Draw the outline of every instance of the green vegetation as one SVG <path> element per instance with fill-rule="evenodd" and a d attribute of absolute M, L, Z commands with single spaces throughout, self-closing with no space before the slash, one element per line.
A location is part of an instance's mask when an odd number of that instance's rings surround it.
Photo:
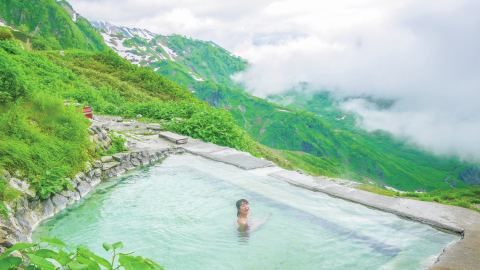
<path fill-rule="evenodd" d="M 235 125 L 229 112 L 218 110 L 195 98 L 187 89 L 144 67 L 138 67 L 121 58 L 111 50 L 100 52 L 90 52 L 75 50 L 66 50 L 63 56 L 58 51 L 30 52 L 20 41 L 0 41 L 0 74 L 3 87 L 1 94 L 3 98 L 0 104 L 0 123 L 3 127 L 0 132 L 0 161 L 11 172 L 19 170 L 31 179 L 38 179 L 33 186 L 45 196 L 64 185 L 60 183 L 55 184 L 40 177 L 46 174 L 47 170 L 65 167 L 65 176 L 72 177 L 77 171 L 83 171 L 84 163 L 97 154 L 86 132 L 89 122 L 75 107 L 64 105 L 63 98 L 91 106 L 95 112 L 135 118 L 138 113 L 157 120 L 165 119 L 166 128 L 173 131 L 211 142 L 249 152 L 256 156 L 266 156 L 286 167 L 290 166 L 276 154 L 254 142 L 245 131 Z M 114 139 L 112 148 L 108 154 L 125 150 L 120 139 Z M 183 121 L 175 121 L 179 117 Z"/>
<path fill-rule="evenodd" d="M 47 169 L 69 165 L 66 174 L 71 176 L 78 171 L 82 170 L 91 153 L 89 153 L 90 142 L 86 132 L 81 132 L 88 127 L 89 121 L 81 114 L 77 113 L 76 108 L 64 105 L 59 92 L 70 89 L 72 80 L 75 80 L 74 74 L 54 65 L 43 56 L 37 53 L 32 53 L 22 49 L 22 44 L 17 41 L 0 41 L 0 82 L 2 86 L 0 109 L 0 124 L 2 128 L 0 132 L 0 163 L 11 172 L 19 170 L 28 175 L 42 175 Z"/>
<path fill-rule="evenodd" d="M 85 18 L 79 18 L 74 22 L 71 15 L 65 10 L 64 6 L 71 6 L 65 1 L 46 0 L 18 1 L 0 0 L 0 17 L 11 26 L 23 32 L 25 36 L 23 42 L 27 42 L 27 37 L 31 44 L 32 48 L 44 50 L 73 48 L 96 51 L 107 49 L 102 37 Z"/>
<path fill-rule="evenodd" d="M 467 184 L 450 175 L 458 174 L 460 163 L 451 162 L 452 159 L 433 165 L 415 159 L 415 156 L 408 157 L 403 156 L 413 152 L 405 151 L 407 154 L 400 154 L 395 151 L 387 151 L 378 148 L 378 144 L 373 143 L 370 136 L 338 129 L 312 113 L 302 110 L 300 111 L 274 104 L 262 99 L 250 96 L 240 90 L 230 88 L 224 85 L 216 84 L 212 79 L 200 83 L 195 93 L 196 97 L 205 101 L 221 110 L 225 109 L 230 111 L 240 127 L 247 131 L 250 136 L 258 142 L 271 148 L 288 151 L 280 153 L 297 167 L 316 175 L 322 175 L 333 176 L 363 182 L 365 177 L 383 185 L 391 186 L 397 189 L 409 191 L 419 190 L 450 189 L 452 184 L 458 187 L 467 187 Z M 419 157 L 436 159 L 425 153 Z M 450 176 L 449 182 L 444 181 Z M 306 155 L 299 152 L 310 154 Z"/>
<path fill-rule="evenodd" d="M 385 196 L 406 198 L 424 201 L 441 203 L 443 204 L 457 206 L 469 209 L 480 212 L 480 186 L 473 186 L 465 188 L 454 189 L 448 190 L 444 190 L 438 189 L 430 192 L 422 193 L 409 192 L 403 193 L 392 191 L 387 189 L 372 185 L 368 184 L 362 184 L 356 187 L 358 189 Z"/>
<path fill-rule="evenodd" d="M 211 79 L 216 82 L 231 86 L 235 85 L 229 77 L 233 74 L 245 69 L 248 64 L 247 61 L 239 57 L 230 56 L 230 53 L 221 47 L 215 46 L 208 42 L 197 40 L 178 35 L 164 36 L 158 35 L 155 39 L 147 41 L 137 36 L 123 41 L 123 45 L 131 48 L 134 54 L 146 57 L 142 65 L 151 65 L 151 69 L 156 69 L 156 72 L 163 75 L 169 79 L 191 89 L 196 89 L 200 81 L 204 79 Z M 172 55 L 166 51 L 166 47 L 170 48 L 175 54 L 175 61 L 172 61 Z"/>
<path fill-rule="evenodd" d="M 106 251 L 112 251 L 113 255 L 111 261 L 96 255 L 84 246 L 77 247 L 72 245 L 68 246 L 62 241 L 56 238 L 45 237 L 41 237 L 41 242 L 32 244 L 28 243 L 18 243 L 9 248 L 5 252 L 0 258 L 0 269 L 20 269 L 33 270 L 37 269 L 52 270 L 59 269 L 64 270 L 68 269 L 75 270 L 87 269 L 98 270 L 103 269 L 116 270 L 122 268 L 126 270 L 136 270 L 140 269 L 145 270 L 164 270 L 162 266 L 149 259 L 131 255 L 134 252 L 122 253 L 116 251 L 123 248 L 123 243 L 119 242 L 112 244 L 104 243 L 103 246 Z M 11 253 L 17 251 L 21 252 L 22 257 L 8 257 Z"/>
<path fill-rule="evenodd" d="M 51 171 L 46 171 L 43 175 L 39 175 L 35 177 L 31 177 L 29 180 L 32 186 L 40 196 L 43 199 L 47 199 L 50 195 L 58 193 L 66 187 L 73 191 L 75 191 L 69 181 L 65 179 L 65 167 L 60 168 L 52 168 Z"/>

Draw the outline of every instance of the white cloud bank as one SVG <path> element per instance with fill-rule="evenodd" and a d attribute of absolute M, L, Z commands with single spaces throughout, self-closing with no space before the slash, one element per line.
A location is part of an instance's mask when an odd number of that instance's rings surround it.
<path fill-rule="evenodd" d="M 301 82 L 309 82 L 313 89 L 325 89 L 347 96 L 369 96 L 396 100 L 395 106 L 379 111 L 364 100 L 350 100 L 342 106 L 361 115 L 363 127 L 369 130 L 383 129 L 440 154 L 455 154 L 468 159 L 480 161 L 480 31 L 480 2 L 468 0 L 399 0 L 395 1 L 367 0 L 310 1 L 304 0 L 271 1 L 167 0 L 163 1 L 143 0 L 136 1 L 128 0 L 71 0 L 70 2 L 79 13 L 92 20 L 106 20 L 118 25 L 145 28 L 160 34 L 176 33 L 199 39 L 210 40 L 247 59 L 254 64 L 249 70 L 236 76 L 256 95 L 262 97 L 287 90 Z"/>

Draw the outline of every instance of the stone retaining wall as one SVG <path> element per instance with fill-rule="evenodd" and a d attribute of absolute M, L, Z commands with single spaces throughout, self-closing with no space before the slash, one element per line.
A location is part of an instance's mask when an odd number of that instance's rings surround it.
<path fill-rule="evenodd" d="M 167 148 L 155 151 L 144 150 L 128 153 L 118 153 L 111 156 L 104 156 L 99 160 L 95 160 L 93 163 L 87 162 L 84 172 L 77 173 L 73 179 L 67 178 L 74 189 L 73 191 L 66 188 L 58 193 L 50 196 L 45 199 L 41 199 L 29 185 L 26 180 L 21 180 L 15 177 L 11 177 L 9 173 L 4 170 L 4 175 L 7 179 L 10 185 L 21 192 L 22 196 L 15 201 L 6 203 L 7 208 L 12 212 L 8 214 L 8 223 L 1 215 L 0 220 L 0 254 L 18 242 L 31 242 L 31 234 L 37 225 L 42 221 L 54 215 L 88 194 L 91 190 L 103 180 L 118 176 L 123 173 L 134 169 L 137 167 L 153 164 L 160 159 L 171 154 L 180 153 L 186 151 L 182 148 Z M 109 143 L 104 130 L 93 125 L 91 126 L 93 140 L 98 140 L 98 145 L 105 145 L 102 149 L 106 149 Z"/>

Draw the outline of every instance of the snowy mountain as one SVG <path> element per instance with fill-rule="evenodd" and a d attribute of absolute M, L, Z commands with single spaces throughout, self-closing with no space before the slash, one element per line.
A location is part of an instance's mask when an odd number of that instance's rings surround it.
<path fill-rule="evenodd" d="M 96 21 L 91 21 L 91 24 L 95 27 L 99 29 L 103 29 L 107 34 L 112 34 L 116 35 L 120 33 L 122 33 L 124 37 L 130 38 L 135 37 L 133 36 L 137 35 L 141 38 L 149 40 L 155 38 L 156 34 L 145 29 L 135 28 L 130 28 L 122 26 L 116 26 L 108 22 Z"/>
<path fill-rule="evenodd" d="M 92 21 L 91 24 L 98 29 L 106 44 L 115 51 L 122 57 L 139 66 L 151 67 L 154 72 L 160 73 L 172 80 L 186 86 L 193 92 L 198 83 L 209 79 L 229 85 L 233 84 L 230 75 L 245 69 L 246 61 L 233 55 L 229 52 L 217 44 L 211 41 L 206 41 L 196 40 L 178 35 L 159 35 L 145 29 L 123 27 L 114 25 L 108 22 L 98 21 Z"/>

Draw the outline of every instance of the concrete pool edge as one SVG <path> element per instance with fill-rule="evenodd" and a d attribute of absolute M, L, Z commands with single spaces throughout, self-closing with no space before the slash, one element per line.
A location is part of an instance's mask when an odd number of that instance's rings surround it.
<path fill-rule="evenodd" d="M 284 170 L 276 166 L 272 162 L 254 157 L 248 153 L 189 138 L 189 142 L 181 147 L 173 146 L 170 142 L 158 138 L 158 135 L 136 136 L 137 147 L 130 148 L 131 152 L 141 153 L 146 150 L 155 153 L 161 152 L 167 154 L 184 151 L 210 159 L 235 166 L 250 172 L 258 170 L 267 170 L 266 175 L 288 183 L 368 206 L 380 210 L 388 212 L 450 231 L 462 234 L 462 239 L 444 248 L 434 264 L 429 269 L 478 269 L 480 264 L 480 213 L 467 209 L 435 203 L 387 197 L 339 185 L 325 178 L 313 177 L 296 172 Z M 24 237 L 30 238 L 31 232 L 39 222 L 54 215 L 58 211 L 52 211 L 52 215 L 45 215 L 42 211 L 36 214 L 42 217 L 37 220 L 27 234 L 23 226 L 13 225 L 18 217 L 10 212 L 6 231 L 8 238 L 3 242 L 18 239 L 23 241 Z M 20 212 L 27 208 L 20 207 Z"/>
<path fill-rule="evenodd" d="M 480 265 L 480 213 L 464 208 L 436 203 L 383 196 L 360 190 L 340 185 L 325 178 L 313 177 L 296 172 L 282 169 L 266 163 L 263 159 L 256 158 L 247 153 L 214 145 L 209 143 L 200 143 L 193 146 L 183 147 L 187 152 L 217 161 L 233 165 L 248 171 L 269 167 L 271 172 L 266 175 L 301 187 L 320 192 L 367 206 L 439 228 L 461 234 L 462 239 L 444 248 L 437 260 L 429 269 L 477 269 Z M 236 160 L 232 163 L 233 155 Z M 244 167 L 244 162 L 249 165 Z M 256 165 L 254 160 L 259 161 Z"/>

